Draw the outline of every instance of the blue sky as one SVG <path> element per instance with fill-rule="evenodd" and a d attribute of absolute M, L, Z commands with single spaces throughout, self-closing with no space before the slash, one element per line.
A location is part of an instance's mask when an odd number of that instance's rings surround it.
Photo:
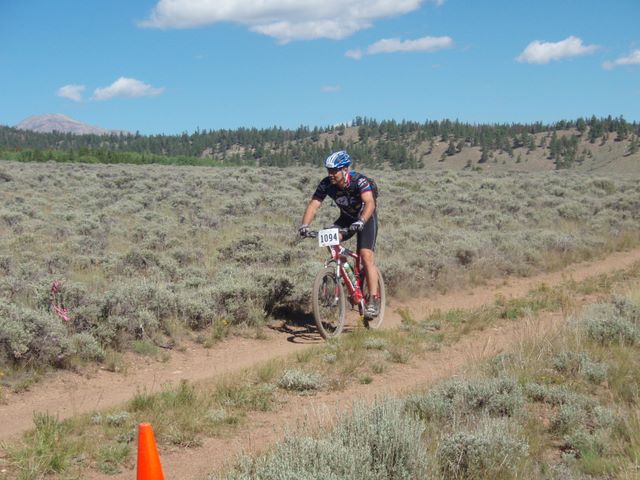
<path fill-rule="evenodd" d="M 554 121 L 585 116 L 623 115 L 627 120 L 640 120 L 640 0 L 549 0 L 189 0 L 0 0 L 0 125 L 14 125 L 28 116 L 56 112 L 95 126 L 154 134 L 173 134 L 203 129 L 280 126 L 287 128 L 334 125 L 362 116 L 383 120 L 457 119 L 474 123 Z"/>

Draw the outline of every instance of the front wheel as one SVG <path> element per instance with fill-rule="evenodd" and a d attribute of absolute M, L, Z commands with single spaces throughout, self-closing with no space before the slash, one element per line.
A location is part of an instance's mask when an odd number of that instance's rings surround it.
<path fill-rule="evenodd" d="M 344 289 L 336 275 L 335 267 L 327 267 L 318 272 L 314 282 L 312 294 L 312 303 L 314 319 L 320 334 L 323 338 L 328 339 L 340 335 L 344 327 L 346 314 L 346 306 Z"/>
<path fill-rule="evenodd" d="M 367 328 L 377 329 L 382 325 L 384 318 L 386 298 L 386 293 L 385 288 L 384 281 L 379 269 L 376 267 L 378 275 L 378 290 L 380 301 L 380 308 L 379 315 L 374 318 L 364 318 L 364 323 Z M 365 298 L 368 298 L 369 290 L 367 282 L 366 275 L 363 275 L 363 285 L 362 290 Z"/>

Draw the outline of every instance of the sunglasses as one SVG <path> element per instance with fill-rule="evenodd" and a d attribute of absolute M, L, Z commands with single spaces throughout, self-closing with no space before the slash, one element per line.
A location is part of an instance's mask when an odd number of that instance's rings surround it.
<path fill-rule="evenodd" d="M 341 168 L 327 168 L 328 173 L 330 174 L 334 174 L 342 170 Z"/>

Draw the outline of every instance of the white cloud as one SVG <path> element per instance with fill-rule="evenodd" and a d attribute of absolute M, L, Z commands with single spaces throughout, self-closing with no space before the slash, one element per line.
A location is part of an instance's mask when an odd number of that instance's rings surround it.
<path fill-rule="evenodd" d="M 165 90 L 162 88 L 155 88 L 138 80 L 124 77 L 120 77 L 108 87 L 100 88 L 95 89 L 93 99 L 98 100 L 106 100 L 118 97 L 127 97 L 131 98 L 135 97 L 152 96 L 160 95 Z"/>
<path fill-rule="evenodd" d="M 341 86 L 337 85 L 326 85 L 322 87 L 321 88 L 321 92 L 324 93 L 336 93 L 340 91 L 341 91 Z"/>
<path fill-rule="evenodd" d="M 365 54 L 370 55 L 385 53 L 408 52 L 414 52 L 421 51 L 432 52 L 453 47 L 453 41 L 449 36 L 437 37 L 431 37 L 427 36 L 413 40 L 401 40 L 397 38 L 386 39 L 382 39 L 369 46 L 364 52 L 360 49 L 348 50 L 345 54 L 346 57 L 358 60 Z"/>
<path fill-rule="evenodd" d="M 599 48 L 597 45 L 584 45 L 582 39 L 574 36 L 571 36 L 557 43 L 535 41 L 530 43 L 520 55 L 515 59 L 519 62 L 523 62 L 535 64 L 545 64 L 551 61 L 592 53 Z"/>
<path fill-rule="evenodd" d="M 640 65 L 640 49 L 636 49 L 627 56 L 619 58 L 613 61 L 607 61 L 603 63 L 602 67 L 609 70 L 619 66 L 634 65 Z"/>
<path fill-rule="evenodd" d="M 77 102 L 82 102 L 82 94 L 86 87 L 82 85 L 69 84 L 59 88 L 57 92 L 57 96 L 70 99 Z"/>
<path fill-rule="evenodd" d="M 231 22 L 247 26 L 252 31 L 273 37 L 284 43 L 295 40 L 323 38 L 338 39 L 344 38 L 358 31 L 371 26 L 374 20 L 405 14 L 417 9 L 426 1 L 441 5 L 444 0 L 263 0 L 159 0 L 147 19 L 138 24 L 143 27 L 160 28 L 190 28 L 206 26 L 221 22 Z"/>
<path fill-rule="evenodd" d="M 452 47 L 453 41 L 450 37 L 446 36 L 442 37 L 431 37 L 427 36 L 414 40 L 408 40 L 402 41 L 397 38 L 379 40 L 367 48 L 367 52 L 369 55 L 383 53 L 405 52 L 424 51 L 431 52 Z"/>

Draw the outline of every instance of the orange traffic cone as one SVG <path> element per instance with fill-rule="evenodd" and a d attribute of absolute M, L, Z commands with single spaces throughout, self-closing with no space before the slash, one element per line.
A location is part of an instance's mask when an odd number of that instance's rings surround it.
<path fill-rule="evenodd" d="M 137 480 L 164 480 L 164 476 L 161 465 L 159 456 L 156 445 L 152 426 L 148 422 L 139 424 L 138 446 L 137 469 Z"/>

